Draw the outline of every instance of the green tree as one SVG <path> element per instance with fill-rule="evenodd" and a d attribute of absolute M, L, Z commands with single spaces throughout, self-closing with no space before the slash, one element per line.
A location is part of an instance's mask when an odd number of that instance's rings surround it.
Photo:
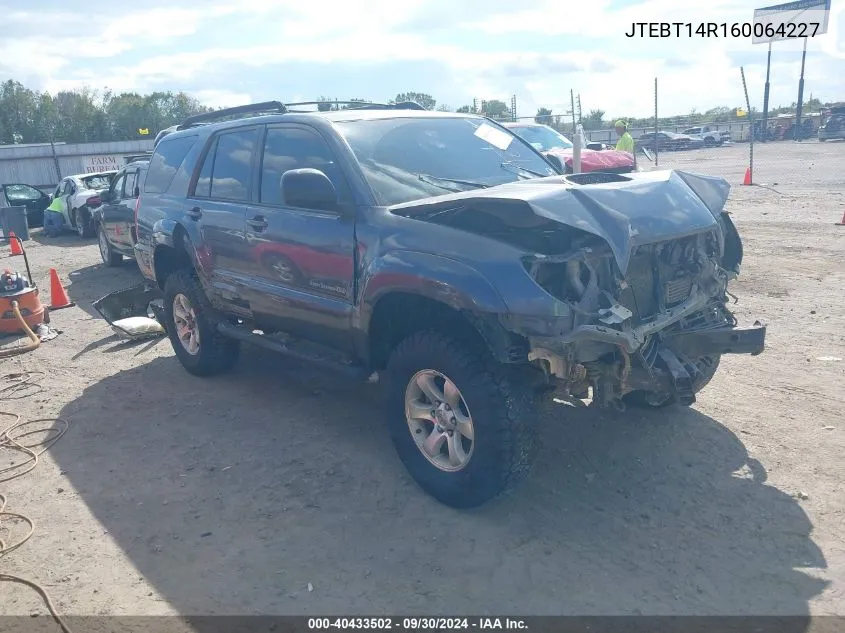
<path fill-rule="evenodd" d="M 16 142 L 26 143 L 37 142 L 37 121 L 38 95 L 16 81 L 9 80 L 0 85 L 0 143 L 12 143 Z"/>
<path fill-rule="evenodd" d="M 605 114 L 604 110 L 594 109 L 589 111 L 589 114 L 581 120 L 585 130 L 597 130 L 603 128 L 603 119 Z"/>
<path fill-rule="evenodd" d="M 483 113 L 487 116 L 495 119 L 510 118 L 510 108 L 505 102 L 498 100 L 485 101 L 483 105 Z"/>
<path fill-rule="evenodd" d="M 398 93 L 396 97 L 392 102 L 394 103 L 398 103 L 410 101 L 416 102 L 427 110 L 433 110 L 435 107 L 437 102 L 432 96 L 424 93 L 412 92 Z"/>
<path fill-rule="evenodd" d="M 460 107 L 455 111 L 458 113 L 470 113 L 474 110 L 472 110 L 472 106 L 468 105 L 465 105 Z"/>
<path fill-rule="evenodd" d="M 539 108 L 536 114 L 534 119 L 536 123 L 546 125 L 551 125 L 552 121 L 552 110 L 547 108 Z"/>
<path fill-rule="evenodd" d="M 448 105 L 446 104 L 442 104 L 437 106 L 436 110 L 442 112 L 451 112 L 452 108 Z"/>

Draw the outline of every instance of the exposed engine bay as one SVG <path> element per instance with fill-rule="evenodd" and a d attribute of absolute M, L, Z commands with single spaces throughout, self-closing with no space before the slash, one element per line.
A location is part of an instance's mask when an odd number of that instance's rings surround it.
<path fill-rule="evenodd" d="M 526 251 L 521 259 L 524 270 L 551 300 L 547 305 L 533 299 L 523 304 L 542 307 L 536 311 L 516 310 L 499 317 L 504 328 L 528 341 L 528 358 L 565 397 L 584 398 L 591 388 L 594 405 L 624 408 L 624 400 L 636 399 L 654 407 L 672 401 L 688 405 L 713 376 L 723 353 L 759 354 L 764 348 L 765 326 L 757 322 L 752 328 L 740 328 L 729 309 L 728 282 L 739 274 L 743 252 L 740 237 L 724 208 L 730 188 L 724 180 L 680 172 L 655 172 L 625 175 L 594 173 L 524 182 L 498 188 L 495 196 L 462 193 L 436 205 L 408 209 L 407 215 L 496 239 Z"/>
<path fill-rule="evenodd" d="M 639 246 L 634 249 L 626 275 L 621 274 L 609 249 L 599 243 L 581 248 L 565 256 L 536 256 L 526 259 L 525 265 L 533 279 L 551 295 L 568 304 L 572 311 L 572 329 L 558 337 L 530 336 L 530 360 L 538 364 L 562 389 L 565 395 L 584 395 L 592 386 L 594 403 L 621 408 L 623 397 L 632 392 L 643 392 L 656 403 L 674 398 L 688 405 L 695 401 L 694 394 L 712 377 L 722 353 L 735 352 L 759 353 L 762 349 L 762 336 L 744 336 L 728 306 L 728 282 L 736 274 L 723 268 L 718 233 L 714 231 L 675 240 Z M 707 334 L 696 350 L 676 344 L 676 339 L 688 342 L 690 333 Z M 720 334 L 728 331 L 728 337 L 721 341 Z"/>

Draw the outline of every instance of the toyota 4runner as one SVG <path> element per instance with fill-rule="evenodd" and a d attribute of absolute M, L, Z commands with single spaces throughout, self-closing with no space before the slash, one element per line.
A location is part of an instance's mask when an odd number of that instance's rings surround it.
<path fill-rule="evenodd" d="M 536 450 L 536 418 L 541 398 L 576 399 L 603 407 L 689 405 L 713 376 L 724 353 L 757 354 L 764 349 L 765 325 L 740 328 L 728 307 L 728 282 L 738 274 L 743 253 L 741 239 L 724 207 L 730 189 L 725 180 L 682 172 L 560 174 L 537 150 L 505 128 L 483 116 L 425 111 L 417 104 L 350 104 L 345 110 L 309 111 L 311 105 L 270 102 L 193 116 L 161 139 L 154 151 L 136 211 L 136 258 L 145 277 L 163 294 L 164 322 L 178 360 L 191 374 L 207 376 L 232 368 L 242 341 L 257 343 L 292 357 L 377 379 L 385 389 L 387 426 L 401 460 L 419 485 L 441 502 L 456 507 L 479 506 L 526 475 Z"/>

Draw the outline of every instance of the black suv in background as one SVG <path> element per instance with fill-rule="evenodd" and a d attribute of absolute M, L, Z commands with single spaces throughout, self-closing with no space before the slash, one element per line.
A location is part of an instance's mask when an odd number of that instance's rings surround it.
<path fill-rule="evenodd" d="M 106 266 L 115 266 L 121 264 L 124 257 L 134 258 L 135 253 L 136 233 L 135 217 L 141 189 L 149 166 L 149 160 L 134 160 L 118 171 L 112 179 L 110 188 L 101 195 L 102 205 L 92 212 L 92 223 L 98 237 L 98 243 L 101 257 Z"/>
<path fill-rule="evenodd" d="M 674 171 L 563 176 L 531 146 L 495 122 L 476 115 L 425 111 L 416 104 L 351 106 L 339 111 L 306 111 L 308 105 L 270 102 L 194 116 L 160 139 L 153 154 L 137 211 L 136 259 L 144 276 L 163 289 L 166 327 L 179 362 L 194 375 L 212 375 L 232 367 L 240 341 L 251 341 L 300 360 L 304 358 L 366 377 L 376 373 L 385 390 L 388 428 L 401 460 L 421 487 L 444 503 L 460 508 L 484 503 L 525 475 L 535 454 L 537 401 L 548 397 L 590 399 L 598 406 L 689 404 L 714 375 L 722 353 L 760 353 L 764 346 L 765 326 L 739 328 L 727 305 L 727 283 L 739 272 L 743 244 L 724 208 L 730 188 L 724 180 Z"/>

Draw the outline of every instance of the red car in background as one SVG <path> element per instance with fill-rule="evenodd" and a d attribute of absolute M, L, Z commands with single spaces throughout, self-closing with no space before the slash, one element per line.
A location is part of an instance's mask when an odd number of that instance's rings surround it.
<path fill-rule="evenodd" d="M 573 171 L 573 145 L 571 141 L 551 127 L 542 124 L 532 123 L 515 123 L 507 122 L 502 124 L 544 154 L 557 157 L 569 174 Z M 626 173 L 635 171 L 634 156 L 630 153 L 613 149 L 593 150 L 582 147 L 581 154 L 581 172 L 597 172 Z"/>

